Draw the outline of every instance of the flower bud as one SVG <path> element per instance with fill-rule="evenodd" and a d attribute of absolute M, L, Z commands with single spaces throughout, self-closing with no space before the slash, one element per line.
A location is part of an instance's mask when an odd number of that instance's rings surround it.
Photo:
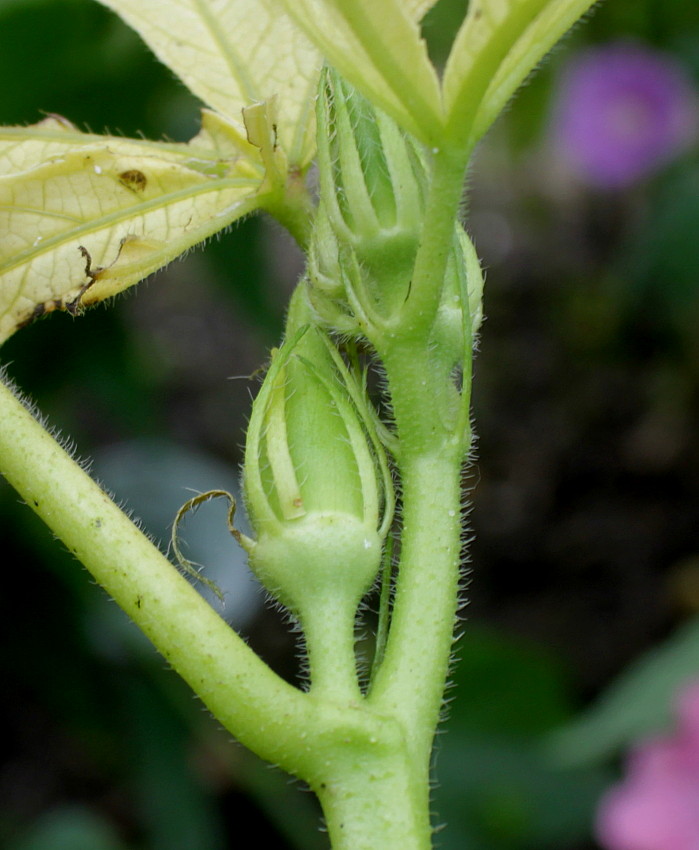
<path fill-rule="evenodd" d="M 482 320 L 483 276 L 474 246 L 461 225 L 456 224 L 453 246 L 448 261 L 440 304 L 435 320 L 431 340 L 451 363 L 461 363 L 466 353 L 466 347 L 472 348 L 474 341 Z M 468 315 L 464 315 L 463 304 L 467 307 Z"/>
<path fill-rule="evenodd" d="M 326 336 L 315 327 L 304 326 L 273 353 L 271 365 L 253 407 L 246 443 L 244 478 L 247 507 L 257 540 L 247 542 L 251 567 L 265 587 L 294 613 L 303 615 L 305 607 L 332 593 L 356 604 L 369 587 L 378 572 L 383 540 L 391 519 L 391 487 L 386 461 L 359 386 Z M 292 303 L 292 311 L 298 308 L 299 293 Z"/>
<path fill-rule="evenodd" d="M 393 120 L 375 107 L 331 69 L 325 69 L 318 99 L 318 159 L 320 178 L 320 205 L 311 250 L 311 283 L 327 294 L 329 281 L 334 281 L 342 288 L 349 284 L 362 312 L 390 318 L 402 304 L 408 292 L 420 236 L 426 186 L 425 168 L 419 146 L 397 126 Z M 343 280 L 336 269 L 357 268 L 361 280 Z"/>

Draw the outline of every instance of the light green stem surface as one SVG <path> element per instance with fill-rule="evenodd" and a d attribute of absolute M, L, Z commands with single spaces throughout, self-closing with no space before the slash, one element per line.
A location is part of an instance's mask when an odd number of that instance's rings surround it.
<path fill-rule="evenodd" d="M 383 741 L 374 740 L 361 749 L 348 748 L 345 754 L 338 758 L 335 767 L 336 782 L 332 776 L 315 788 L 325 813 L 327 827 L 333 850 L 429 850 L 431 846 L 431 831 L 429 815 L 429 787 L 420 771 L 416 769 L 405 745 L 396 739 L 387 746 Z"/>
<path fill-rule="evenodd" d="M 329 694 L 333 699 L 359 702 L 361 698 L 356 667 L 354 624 L 355 601 L 340 596 L 317 600 L 314 606 L 310 607 L 302 618 L 302 625 L 307 649 L 312 691 L 315 696 Z"/>
<path fill-rule="evenodd" d="M 297 773 L 299 768 L 292 753 L 295 740 L 312 722 L 313 710 L 302 693 L 280 679 L 242 640 L 103 491 L 37 421 L 7 387 L 0 383 L 0 471 L 33 509 L 145 633 L 176 671 L 185 679 L 213 713 L 248 746 L 267 759 Z"/>
<path fill-rule="evenodd" d="M 401 326 L 394 335 L 385 336 L 376 341 L 386 374 L 398 439 L 398 463 L 402 503 L 401 549 L 392 616 L 384 656 L 373 680 L 368 703 L 379 712 L 398 719 L 406 736 L 412 774 L 426 787 L 429 782 L 429 767 L 433 738 L 439 719 L 453 644 L 453 634 L 458 598 L 461 530 L 461 467 L 470 447 L 470 429 L 462 430 L 468 419 L 461 407 L 470 397 L 470 340 L 464 340 L 467 361 L 463 365 L 464 384 L 460 395 L 448 376 L 453 364 L 441 360 L 447 353 L 435 351 L 431 340 L 432 324 L 438 309 L 461 196 L 467 152 L 433 151 L 431 180 L 420 248 L 417 255 L 410 294 L 401 314 Z"/>
<path fill-rule="evenodd" d="M 409 735 L 411 750 L 427 770 L 434 732 L 438 722 L 452 647 L 458 588 L 461 522 L 459 474 L 461 465 L 448 456 L 433 454 L 406 463 L 402 473 L 403 503 L 403 523 L 402 548 L 390 631 L 383 661 L 373 684 L 369 703 L 381 712 L 400 719 Z"/>
<path fill-rule="evenodd" d="M 400 314 L 400 326 L 397 331 L 402 338 L 417 336 L 424 344 L 440 301 L 448 256 L 452 246 L 455 224 L 462 195 L 466 167 L 470 154 L 469 150 L 459 149 L 455 151 L 435 149 L 432 153 L 432 168 L 421 242 L 416 258 L 409 295 Z M 382 345 L 376 344 L 383 357 Z"/>

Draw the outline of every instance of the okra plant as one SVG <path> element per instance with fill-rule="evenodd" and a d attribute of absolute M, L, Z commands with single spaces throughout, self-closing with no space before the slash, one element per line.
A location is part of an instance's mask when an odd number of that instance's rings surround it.
<path fill-rule="evenodd" d="M 154 546 L 46 430 L 8 381 L 0 387 L 0 469 L 9 482 L 136 623 L 222 724 L 245 746 L 308 784 L 319 797 L 334 850 L 424 850 L 432 845 L 429 799 L 431 750 L 452 652 L 462 550 L 462 467 L 471 450 L 471 360 L 480 321 L 483 280 L 476 253 L 460 217 L 465 172 L 475 146 L 521 83 L 594 0 L 471 0 L 443 70 L 431 65 L 419 26 L 430 0 L 100 0 L 124 18 L 204 104 L 200 132 L 187 144 L 90 134 L 53 114 L 34 126 L 0 127 L 0 336 L 3 340 L 44 313 L 62 309 L 76 315 L 138 282 L 196 244 L 257 210 L 269 214 L 287 228 L 307 255 L 306 270 L 291 299 L 284 338 L 272 356 L 251 413 L 245 448 L 244 491 L 252 536 L 231 529 L 261 583 L 300 625 L 307 655 L 308 682 L 299 689 L 277 676 L 209 605 L 175 565 Z M 373 659 L 368 674 L 359 676 L 354 634 L 363 598 L 373 587 L 381 598 Z M 380 392 L 368 392 L 368 371 L 379 375 Z"/>

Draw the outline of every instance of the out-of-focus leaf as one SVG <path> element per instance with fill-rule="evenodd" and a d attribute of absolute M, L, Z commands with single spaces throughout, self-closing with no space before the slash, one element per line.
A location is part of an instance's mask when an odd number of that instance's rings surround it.
<path fill-rule="evenodd" d="M 86 810 L 66 807 L 49 813 L 33 825 L 31 829 L 15 842 L 10 845 L 6 850 L 122 850 L 123 846 L 116 838 L 111 829 L 100 819 Z"/>
<path fill-rule="evenodd" d="M 607 690 L 592 707 L 570 724 L 551 734 L 548 744 L 553 757 L 563 764 L 589 764 L 608 758 L 620 749 L 667 726 L 671 720 L 671 710 L 674 697 L 683 684 L 692 679 L 699 679 L 699 618 L 695 618 L 680 629 L 669 639 L 632 664 Z"/>
<path fill-rule="evenodd" d="M 457 35 L 445 69 L 443 83 L 445 111 L 454 139 L 475 141 L 481 137 L 524 79 L 555 43 L 596 0 L 472 0 L 465 19 Z"/>
<path fill-rule="evenodd" d="M 202 132 L 189 144 L 169 144 L 81 134 L 65 120 L 53 118 L 32 127 L 0 128 L 0 342 L 37 316 L 60 308 L 72 313 L 121 292 L 204 239 L 259 206 L 263 169 L 250 159 L 239 155 L 248 144 L 221 117 L 205 112 Z"/>
<path fill-rule="evenodd" d="M 278 138 L 292 166 L 303 167 L 311 160 L 315 147 L 313 100 L 315 96 L 321 63 L 320 54 L 280 8 L 270 5 L 264 0 L 98 0 L 115 11 L 140 34 L 159 59 L 176 73 L 195 95 L 235 123 L 240 133 L 244 134 L 242 109 L 254 103 L 276 99 Z"/>
<path fill-rule="evenodd" d="M 283 7 L 329 61 L 341 74 L 374 103 L 393 116 L 399 124 L 427 143 L 440 138 L 440 130 L 443 124 L 439 84 L 435 70 L 429 60 L 425 43 L 421 36 L 417 19 L 427 8 L 427 3 L 414 0 L 408 4 L 397 0 L 273 0 L 279 7 Z"/>
<path fill-rule="evenodd" d="M 38 5 L 46 0 L 0 0 L 0 14 L 3 14 L 8 11 L 12 11 L 12 8 L 20 5 L 25 6 L 29 6 L 32 2 Z"/>
<path fill-rule="evenodd" d="M 539 646 L 469 624 L 459 648 L 459 661 L 455 669 L 456 696 L 449 713 L 444 738 L 437 741 L 436 773 L 437 783 L 433 796 L 433 808 L 447 824 L 439 836 L 439 845 L 447 850 L 528 850 L 533 847 L 558 848 L 586 835 L 596 799 L 609 780 L 602 770 L 595 768 L 564 770 L 550 760 L 541 746 L 541 738 L 570 715 L 565 668 L 559 659 Z"/>
<path fill-rule="evenodd" d="M 166 692 L 155 686 L 153 678 L 144 679 L 134 676 L 124 684 L 124 707 L 128 715 L 125 725 L 128 743 L 132 748 L 131 758 L 133 789 L 148 838 L 148 846 L 154 850 L 220 850 L 226 844 L 219 810 L 192 756 L 191 732 L 174 711 Z"/>
<path fill-rule="evenodd" d="M 448 734 L 437 760 L 437 787 L 433 795 L 433 808 L 447 826 L 439 836 L 439 846 L 446 850 L 529 850 L 536 847 L 554 850 L 571 845 L 587 837 L 592 816 L 599 797 L 611 780 L 606 771 L 598 768 L 562 770 L 551 765 L 533 740 L 509 739 L 490 735 L 468 736 Z"/>
<path fill-rule="evenodd" d="M 680 162 L 652 185 L 648 213 L 627 239 L 619 259 L 619 273 L 627 283 L 626 289 L 633 309 L 650 313 L 656 325 L 661 326 L 667 323 L 687 335 L 688 342 L 696 340 L 696 317 L 699 306 L 699 251 L 687 249 L 692 244 L 699 225 L 699 167 L 689 159 L 687 163 Z"/>
<path fill-rule="evenodd" d="M 564 668 L 557 659 L 536 645 L 514 640 L 471 624 L 459 647 L 458 660 L 453 676 L 456 689 L 456 699 L 451 706 L 447 727 L 465 734 L 484 733 L 496 735 L 537 735 L 559 725 L 570 712 L 563 675 Z"/>
<path fill-rule="evenodd" d="M 284 838 L 290 850 L 328 850 L 328 835 L 319 827 L 321 814 L 312 796 L 306 793 L 298 784 L 290 783 L 287 777 L 278 770 L 273 770 L 252 753 L 242 750 L 235 753 L 235 765 L 234 770 L 237 780 Z"/>

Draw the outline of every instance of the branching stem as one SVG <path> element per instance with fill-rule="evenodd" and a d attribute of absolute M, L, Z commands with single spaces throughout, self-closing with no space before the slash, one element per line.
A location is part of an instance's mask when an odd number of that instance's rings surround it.
<path fill-rule="evenodd" d="M 297 773 L 294 754 L 299 735 L 313 723 L 312 708 L 305 695 L 280 679 L 242 640 L 76 462 L 36 420 L 7 386 L 0 384 L 0 471 L 64 544 L 83 563 L 101 585 L 145 633 L 176 671 L 186 680 L 207 706 L 240 740 L 263 757 Z"/>

